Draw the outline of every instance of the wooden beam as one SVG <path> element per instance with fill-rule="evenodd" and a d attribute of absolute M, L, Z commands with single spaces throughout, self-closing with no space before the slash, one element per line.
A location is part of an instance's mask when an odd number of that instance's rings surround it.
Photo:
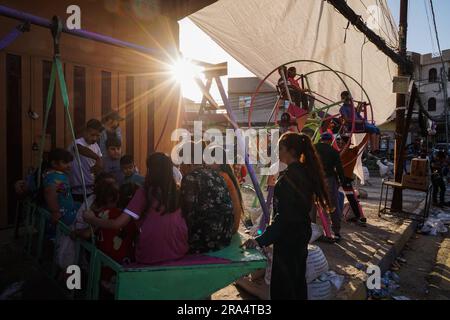
<path fill-rule="evenodd" d="M 182 19 L 216 2 L 218 0 L 160 0 L 160 5 L 161 13 L 176 20 Z"/>
<path fill-rule="evenodd" d="M 401 183 L 404 169 L 404 148 L 407 139 L 410 122 L 410 120 L 405 122 L 406 95 L 402 94 L 397 94 L 396 111 L 396 126 L 395 139 L 394 162 L 394 174 L 396 182 Z M 401 0 L 400 5 L 399 37 L 399 49 L 400 55 L 406 59 L 407 53 L 408 4 L 408 0 Z M 394 188 L 391 208 L 396 211 L 401 211 L 403 202 L 402 189 Z M 399 65 L 398 74 L 400 76 L 405 76 L 411 73 L 405 65 Z M 408 117 L 412 112 L 414 103 L 408 107 Z M 414 86 L 413 93 L 417 92 L 417 88 Z"/>

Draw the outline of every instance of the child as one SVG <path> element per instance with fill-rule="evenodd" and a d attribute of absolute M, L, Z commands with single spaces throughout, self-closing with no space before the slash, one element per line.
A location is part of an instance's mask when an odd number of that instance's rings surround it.
<path fill-rule="evenodd" d="M 306 91 L 301 88 L 299 82 L 295 78 L 297 73 L 295 67 L 291 67 L 286 71 L 285 66 L 283 69 L 279 69 L 280 76 L 284 72 L 287 83 L 284 82 L 282 77 L 278 80 L 278 85 L 285 99 L 290 98 L 287 96 L 286 87 L 287 87 L 292 103 L 290 103 L 287 112 L 291 118 L 295 120 L 296 126 L 290 127 L 289 131 L 296 131 L 301 132 L 307 120 L 308 111 L 309 109 L 307 96 L 305 94 Z"/>
<path fill-rule="evenodd" d="M 43 201 L 44 202 L 42 190 L 38 190 L 37 186 L 40 179 L 40 184 L 42 187 L 43 178 L 50 166 L 48 162 L 48 158 L 49 152 L 43 152 L 43 160 L 41 166 L 41 177 L 37 177 L 39 172 L 38 168 L 30 168 L 30 169 L 26 177 L 22 180 L 18 180 L 14 185 L 14 187 L 16 194 L 19 199 L 24 199 L 27 197 L 29 197 L 35 201 L 39 206 L 44 206 Z"/>
<path fill-rule="evenodd" d="M 96 230 L 96 243 L 97 247 L 114 260 L 123 265 L 130 264 L 134 259 L 134 241 L 137 231 L 135 224 L 130 223 L 119 229 L 115 230 L 100 228 Z M 101 183 L 97 184 L 94 191 L 96 198 L 91 208 L 97 218 L 105 220 L 113 220 L 120 216 L 122 211 L 117 205 L 119 198 L 119 190 L 116 184 L 104 179 Z M 102 284 L 107 288 L 111 288 L 114 281 L 113 277 L 115 273 L 109 268 L 105 267 L 102 271 Z"/>
<path fill-rule="evenodd" d="M 43 178 L 43 193 L 46 206 L 51 215 L 51 218 L 47 225 L 46 235 L 51 241 L 55 241 L 56 260 L 59 266 L 63 269 L 72 264 L 74 259 L 73 250 L 67 249 L 71 244 L 71 239 L 67 236 L 56 233 L 56 225 L 60 220 L 69 227 L 75 222 L 76 214 L 78 207 L 74 201 L 70 189 L 69 180 L 67 175 L 70 171 L 71 165 L 73 158 L 70 152 L 58 148 L 51 151 L 48 157 L 50 167 L 45 174 Z"/>
<path fill-rule="evenodd" d="M 83 137 L 76 140 L 75 142 L 77 145 L 80 155 L 81 165 L 81 170 L 76 160 L 73 163 L 70 178 L 70 184 L 72 188 L 72 193 L 75 201 L 82 203 L 84 201 L 82 180 L 81 177 L 81 172 L 83 173 L 87 194 L 88 196 L 93 193 L 94 181 L 94 174 L 99 173 L 102 168 L 102 163 L 101 159 L 102 155 L 100 148 L 97 143 L 100 137 L 101 133 L 104 129 L 100 121 L 91 118 L 87 123 L 83 133 Z M 69 151 L 75 156 L 74 143 L 69 147 Z"/>
<path fill-rule="evenodd" d="M 75 220 L 77 209 L 72 196 L 68 177 L 73 159 L 71 153 L 63 149 L 58 148 L 51 151 L 48 158 L 50 165 L 50 169 L 48 170 L 43 178 L 43 188 L 46 207 L 51 214 L 51 221 L 54 225 L 60 220 L 69 226 L 72 225 Z"/>
<path fill-rule="evenodd" d="M 135 166 L 133 157 L 130 155 L 124 155 L 120 160 L 120 164 L 123 176 L 122 184 L 130 183 L 134 183 L 141 187 L 144 185 L 145 179 L 145 178 L 138 174 Z"/>
<path fill-rule="evenodd" d="M 122 141 L 121 130 L 119 126 L 119 122 L 124 120 L 115 110 L 106 115 L 103 120 L 102 123 L 105 129 L 101 134 L 99 141 L 99 144 L 102 154 L 107 154 L 107 147 L 106 143 L 109 139 L 114 138 Z"/>
<path fill-rule="evenodd" d="M 76 235 L 81 235 L 85 233 L 83 231 L 87 230 L 89 226 L 85 223 L 83 219 L 83 215 L 84 211 L 89 210 L 94 203 L 96 199 L 95 193 L 94 193 L 87 197 L 87 203 L 83 203 L 78 210 L 75 225 L 75 229 Z M 112 184 L 117 184 L 115 177 L 109 173 L 103 172 L 96 176 L 94 184 L 94 190 L 98 186 L 103 184 L 104 182 Z M 82 237 L 88 239 L 89 235 L 85 236 Z"/>
<path fill-rule="evenodd" d="M 121 185 L 123 183 L 124 177 L 121 167 L 121 162 L 120 164 L 121 156 L 121 143 L 120 139 L 116 137 L 111 137 L 106 142 L 106 147 L 107 153 L 102 157 L 103 164 L 103 168 L 104 172 L 111 174 L 115 177 L 116 181 Z"/>
<path fill-rule="evenodd" d="M 332 142 L 332 146 L 336 151 L 340 152 L 336 139 L 334 139 L 334 133 L 335 125 L 336 125 L 333 119 L 328 119 L 324 121 L 323 121 L 322 125 L 320 128 L 320 134 L 328 133 L 332 136 L 333 140 Z"/>
<path fill-rule="evenodd" d="M 352 126 L 353 120 L 353 116 L 355 121 L 355 129 L 361 128 L 362 124 L 364 127 L 364 131 L 370 135 L 371 139 L 371 144 L 373 148 L 372 152 L 377 151 L 377 140 L 376 136 L 380 135 L 380 129 L 373 124 L 372 124 L 362 117 L 360 113 L 353 107 L 353 103 L 351 94 L 347 91 L 343 91 L 341 94 L 341 98 L 343 103 L 339 111 L 344 121 L 344 126 L 345 124 L 350 131 Z"/>
<path fill-rule="evenodd" d="M 136 220 L 139 230 L 139 239 L 137 243 L 135 255 L 137 263 L 146 264 L 157 264 L 182 258 L 188 251 L 188 232 L 186 223 L 182 215 L 180 205 L 180 193 L 173 176 L 173 166 L 171 158 L 161 153 L 154 153 L 147 159 L 147 174 L 144 187 L 138 190 L 131 201 L 119 216 L 110 220 L 101 219 L 91 211 L 85 212 L 84 217 L 85 221 L 103 229 L 117 230 L 127 225 L 132 219 Z"/>
<path fill-rule="evenodd" d="M 129 223 L 118 229 L 111 229 L 99 228 L 95 230 L 96 242 L 96 246 L 112 259 L 123 265 L 130 264 L 134 259 L 134 241 L 137 234 L 136 226 L 132 223 Z M 118 187 L 116 181 L 105 175 L 96 181 L 94 192 L 95 197 L 92 204 L 89 209 L 98 219 L 105 220 L 113 220 L 120 216 L 122 211 L 118 204 L 120 197 Z M 102 267 L 102 286 L 107 289 L 110 293 L 114 293 L 115 283 L 115 273 L 108 267 Z M 91 229 L 87 227 L 75 231 L 74 235 L 87 240 L 91 238 Z"/>

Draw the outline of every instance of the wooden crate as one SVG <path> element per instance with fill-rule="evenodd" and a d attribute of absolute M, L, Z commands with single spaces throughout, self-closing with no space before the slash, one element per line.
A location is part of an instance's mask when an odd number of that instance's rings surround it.
<path fill-rule="evenodd" d="M 416 176 L 421 177 L 427 176 L 428 172 L 428 165 L 429 167 L 428 161 L 427 159 L 423 159 L 415 158 L 411 160 L 410 173 L 412 176 Z"/>
<path fill-rule="evenodd" d="M 419 190 L 426 191 L 428 188 L 430 182 L 428 177 L 426 176 L 425 176 L 404 175 L 403 174 L 402 185 L 404 187 Z"/>

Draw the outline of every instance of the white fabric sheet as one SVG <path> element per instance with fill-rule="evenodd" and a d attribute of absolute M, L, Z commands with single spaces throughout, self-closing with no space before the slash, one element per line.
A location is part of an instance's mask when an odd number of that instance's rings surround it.
<path fill-rule="evenodd" d="M 346 31 L 347 21 L 329 2 L 319 0 L 220 0 L 190 16 L 191 20 L 221 46 L 226 51 L 258 77 L 263 78 L 278 66 L 294 60 L 315 60 L 325 64 L 333 69 L 347 73 L 363 85 L 372 103 L 374 112 L 373 117 L 377 125 L 384 123 L 395 109 L 395 96 L 392 92 L 392 78 L 397 72 L 397 66 L 371 43 L 366 41 L 364 35 L 351 26 Z M 347 2 L 368 24 L 375 32 L 385 39 L 390 46 L 396 47 L 398 42 L 397 29 L 385 0 L 348 0 Z M 340 92 L 346 89 L 344 85 L 334 73 L 329 71 L 309 76 L 310 85 L 313 90 L 335 101 L 339 100 Z M 358 86 L 348 77 L 342 76 L 356 100 L 367 100 Z M 296 63 L 297 72 L 303 74 L 325 68 L 315 63 Z M 268 80 L 273 86 L 279 77 L 276 71 Z M 330 111 L 337 114 L 338 106 Z"/>

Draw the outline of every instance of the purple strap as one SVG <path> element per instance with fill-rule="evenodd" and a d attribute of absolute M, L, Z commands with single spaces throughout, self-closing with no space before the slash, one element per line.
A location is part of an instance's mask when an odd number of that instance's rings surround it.
<path fill-rule="evenodd" d="M 2 39 L 0 41 L 0 50 L 2 50 L 6 48 L 20 36 L 23 32 L 17 28 L 14 28 L 13 30 Z"/>
<path fill-rule="evenodd" d="M 83 38 L 108 44 L 120 47 L 130 48 L 130 49 L 147 54 L 156 55 L 160 54 L 160 50 L 155 48 L 149 48 L 141 46 L 137 44 L 127 42 L 104 35 L 84 30 L 70 30 L 65 27 L 64 26 L 62 32 L 66 33 Z M 47 28 L 52 28 L 52 21 L 17 10 L 6 6 L 0 5 L 0 16 L 5 16 L 14 19 L 28 22 L 33 25 L 41 26 Z"/>

